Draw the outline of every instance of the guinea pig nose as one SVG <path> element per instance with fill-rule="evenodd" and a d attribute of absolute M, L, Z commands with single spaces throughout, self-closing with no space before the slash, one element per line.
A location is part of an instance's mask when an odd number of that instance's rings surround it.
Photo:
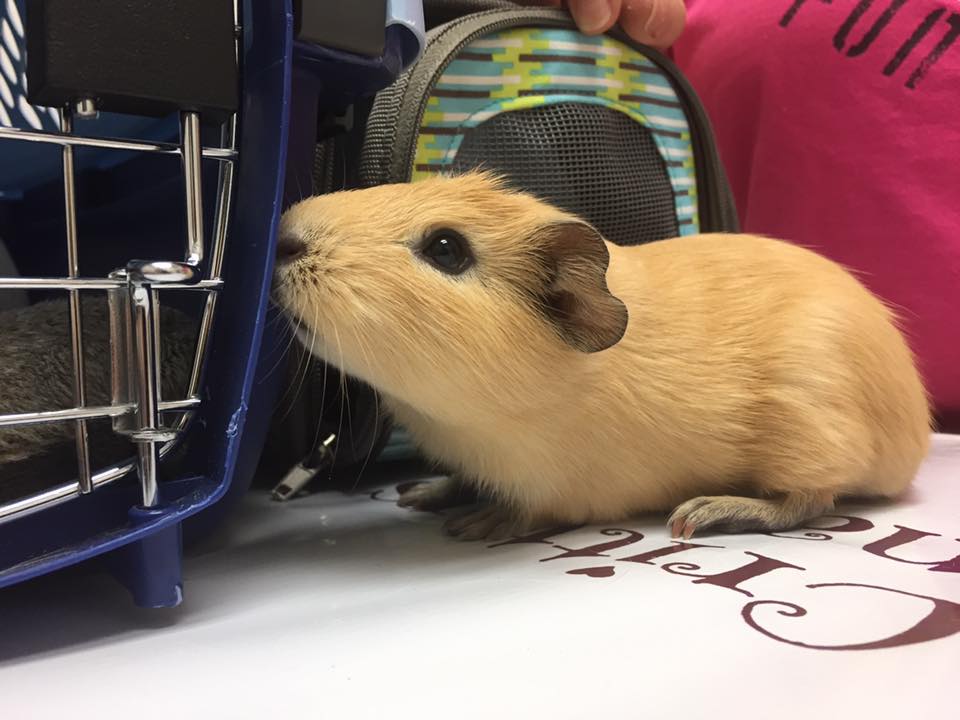
<path fill-rule="evenodd" d="M 276 251 L 276 260 L 277 264 L 289 264 L 304 256 L 307 249 L 306 243 L 298 237 L 288 234 L 283 234 L 278 239 Z"/>

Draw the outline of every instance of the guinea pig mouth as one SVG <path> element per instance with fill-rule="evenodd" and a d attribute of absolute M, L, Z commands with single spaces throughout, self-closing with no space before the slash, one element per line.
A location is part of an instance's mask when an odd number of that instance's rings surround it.
<path fill-rule="evenodd" d="M 284 309 L 290 315 L 296 314 L 294 296 L 298 291 L 300 271 L 296 264 L 277 264 L 274 269 L 270 291 L 270 299 L 275 305 Z"/>

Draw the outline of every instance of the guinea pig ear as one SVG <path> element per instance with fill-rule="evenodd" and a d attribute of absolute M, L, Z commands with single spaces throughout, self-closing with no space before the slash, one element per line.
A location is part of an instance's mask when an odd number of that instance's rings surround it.
<path fill-rule="evenodd" d="M 615 345 L 622 337 L 627 327 L 628 313 L 624 304 L 610 292 L 606 282 L 606 273 L 609 263 L 609 252 L 601 235 L 590 225 L 577 221 L 565 221 L 552 224 L 542 229 L 544 243 L 541 247 L 547 272 L 545 286 L 540 296 L 546 316 L 556 328 L 563 339 L 575 349 L 589 353 L 601 351 Z"/>

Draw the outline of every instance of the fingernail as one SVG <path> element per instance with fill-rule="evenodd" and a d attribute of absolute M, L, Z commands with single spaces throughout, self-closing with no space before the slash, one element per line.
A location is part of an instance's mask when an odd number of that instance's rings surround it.
<path fill-rule="evenodd" d="M 651 7 L 649 16 L 644 28 L 646 34 L 653 40 L 657 40 L 662 36 L 666 29 L 666 25 L 669 20 L 669 14 L 663 12 L 663 4 L 662 0 L 650 0 Z"/>
<path fill-rule="evenodd" d="M 582 0 L 570 4 L 570 10 L 579 29 L 587 34 L 599 32 L 607 28 L 613 21 L 613 10 L 611 0 Z"/>

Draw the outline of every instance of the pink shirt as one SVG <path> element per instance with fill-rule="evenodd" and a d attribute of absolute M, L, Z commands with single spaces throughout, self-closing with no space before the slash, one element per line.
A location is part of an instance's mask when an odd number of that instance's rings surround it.
<path fill-rule="evenodd" d="M 897 309 L 945 429 L 960 430 L 960 1 L 946 0 L 687 0 L 688 26 L 672 53 L 701 97 L 715 127 L 720 153 L 730 178 L 744 230 L 792 240 L 815 249 L 853 269 L 868 286 Z"/>

